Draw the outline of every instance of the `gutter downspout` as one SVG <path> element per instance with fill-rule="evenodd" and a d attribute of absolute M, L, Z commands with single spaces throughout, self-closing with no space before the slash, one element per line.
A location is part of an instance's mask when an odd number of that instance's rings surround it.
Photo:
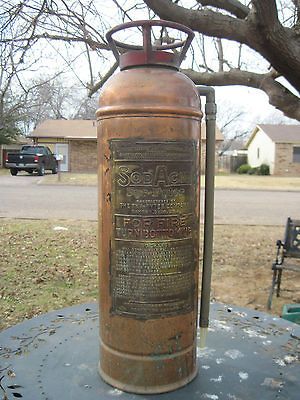
<path fill-rule="evenodd" d="M 217 108 L 215 102 L 215 90 L 211 87 L 203 86 L 197 86 L 199 96 L 205 96 L 206 98 L 205 110 L 206 120 L 206 154 L 205 177 L 204 231 L 203 250 L 202 286 L 201 291 L 201 300 L 199 324 L 200 328 L 200 348 L 204 348 L 206 344 L 206 340 L 209 323 L 210 295 L 211 287 L 212 265 L 213 240 L 214 220 L 214 192 L 215 170 L 215 164 L 216 114 Z"/>

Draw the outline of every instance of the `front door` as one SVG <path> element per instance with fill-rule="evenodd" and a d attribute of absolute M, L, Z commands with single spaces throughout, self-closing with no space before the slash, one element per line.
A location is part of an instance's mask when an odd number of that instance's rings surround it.
<path fill-rule="evenodd" d="M 68 172 L 69 170 L 69 151 L 68 144 L 62 143 L 57 143 L 55 146 L 55 153 L 56 155 L 60 155 L 62 156 L 62 160 L 58 162 L 60 162 L 60 170 L 63 172 Z"/>

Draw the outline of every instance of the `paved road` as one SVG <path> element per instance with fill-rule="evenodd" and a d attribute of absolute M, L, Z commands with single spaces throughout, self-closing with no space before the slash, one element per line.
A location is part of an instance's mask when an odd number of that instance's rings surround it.
<path fill-rule="evenodd" d="M 0 217 L 23 218 L 97 220 L 97 187 L 43 185 L 39 184 L 41 177 L 26 175 L 8 176 L 0 176 Z M 243 190 L 216 190 L 215 213 L 215 223 L 231 224 L 280 225 L 284 225 L 287 216 L 300 217 L 300 192 L 261 191 Z"/>
<path fill-rule="evenodd" d="M 267 191 L 245 190 L 216 190 L 215 213 L 215 222 L 225 224 L 243 224 L 266 225 L 284 225 L 288 216 L 296 218 L 300 218 L 300 192 Z"/>
<path fill-rule="evenodd" d="M 40 185 L 41 177 L 35 175 L 31 176 L 26 174 L 13 177 L 9 176 L 0 176 L 0 217 L 21 218 L 62 219 L 97 220 L 97 187 L 74 186 Z"/>

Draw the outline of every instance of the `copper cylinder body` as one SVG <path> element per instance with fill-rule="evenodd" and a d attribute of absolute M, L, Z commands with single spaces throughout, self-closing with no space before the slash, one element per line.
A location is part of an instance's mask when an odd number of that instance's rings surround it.
<path fill-rule="evenodd" d="M 201 114 L 199 97 L 192 81 L 180 72 L 172 68 L 147 66 L 124 70 L 112 77 L 102 90 L 97 113 L 98 128 L 99 178 L 99 280 L 100 288 L 100 375 L 108 383 L 122 390 L 135 393 L 161 393 L 177 389 L 191 381 L 197 375 L 196 354 L 196 342 L 199 240 L 199 155 Z"/>

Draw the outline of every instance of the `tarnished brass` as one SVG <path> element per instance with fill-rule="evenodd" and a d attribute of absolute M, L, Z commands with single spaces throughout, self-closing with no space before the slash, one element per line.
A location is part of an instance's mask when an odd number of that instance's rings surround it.
<path fill-rule="evenodd" d="M 147 141 L 128 139 L 110 141 L 112 160 L 112 206 L 112 213 L 114 228 L 112 244 L 111 282 L 112 302 L 112 312 L 119 315 L 143 319 L 159 318 L 176 315 L 192 311 L 194 307 L 194 292 L 195 288 L 194 275 L 196 264 L 193 241 L 198 230 L 195 206 L 197 184 L 195 163 L 196 143 L 192 141 Z"/>
<path fill-rule="evenodd" d="M 160 393 L 176 389 L 190 382 L 196 376 L 196 341 L 199 241 L 198 227 L 199 215 L 199 151 L 201 114 L 199 97 L 193 82 L 175 69 L 150 65 L 143 67 L 125 69 L 111 78 L 103 88 L 97 113 L 98 127 L 99 181 L 99 271 L 100 293 L 100 374 L 105 381 L 122 390 L 138 393 Z"/>

